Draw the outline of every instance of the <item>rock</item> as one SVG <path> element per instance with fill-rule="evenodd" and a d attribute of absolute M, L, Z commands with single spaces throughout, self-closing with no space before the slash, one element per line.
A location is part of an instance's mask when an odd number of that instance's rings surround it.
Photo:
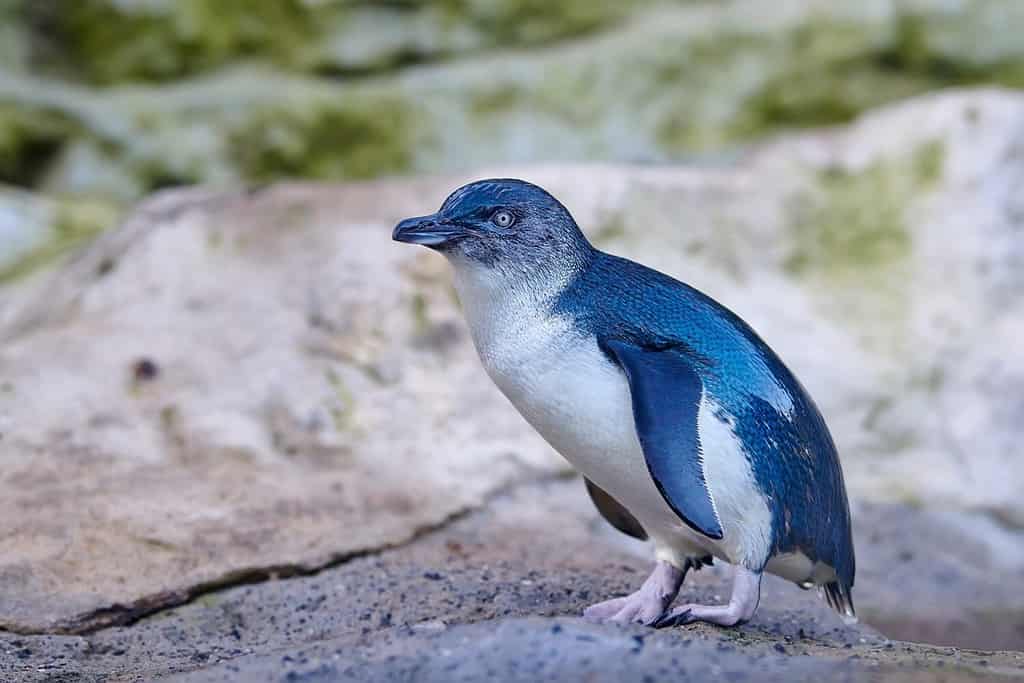
<path fill-rule="evenodd" d="M 308 571 L 359 553 L 398 544 L 476 505 L 512 481 L 565 471 L 486 379 L 479 367 L 452 295 L 447 267 L 435 253 L 390 244 L 390 229 L 397 218 L 431 211 L 465 176 L 343 185 L 281 185 L 250 193 L 195 189 L 158 195 L 64 267 L 0 291 L 0 535 L 8 540 L 0 565 L 0 625 L 15 631 L 79 631 L 127 621 L 215 586 L 247 578 Z M 998 547 L 1019 536 L 1024 512 L 1017 489 L 1022 464 L 1015 456 L 1024 406 L 1024 361 L 1011 353 L 1023 331 L 1020 232 L 1024 95 L 985 89 L 934 96 L 870 114 L 846 129 L 779 139 L 727 167 L 562 166 L 505 168 L 473 175 L 519 175 L 548 187 L 565 202 L 599 245 L 678 275 L 724 302 L 752 324 L 790 365 L 816 398 L 834 432 L 854 502 L 966 511 L 990 526 L 970 525 L 964 539 L 1001 530 L 987 552 L 1017 567 L 1018 558 Z"/>
<path fill-rule="evenodd" d="M 16 2 L 7 1 L 0 4 L 0 65 L 10 68 L 19 69 L 26 68 L 29 60 L 30 44 L 30 32 L 24 22 Z"/>
<path fill-rule="evenodd" d="M 762 602 L 752 622 L 732 630 L 700 625 L 660 630 L 587 624 L 577 616 L 588 603 L 635 589 L 650 568 L 649 548 L 616 532 L 598 516 L 577 478 L 516 487 L 487 506 L 401 547 L 358 558 L 313 575 L 220 590 L 129 627 L 110 628 L 87 636 L 0 636 L 0 675 L 21 681 L 53 680 L 76 675 L 85 680 L 153 680 L 170 674 L 175 681 L 273 681 L 482 680 L 686 680 L 693 678 L 745 680 L 1001 680 L 1024 666 L 1021 652 L 982 652 L 888 640 L 866 624 L 848 627 L 814 594 L 772 577 L 765 578 Z M 984 639 L 987 625 L 973 619 L 971 607 L 993 582 L 1013 581 L 1014 573 L 995 568 L 982 578 L 970 570 L 978 544 L 950 545 L 941 571 L 955 578 L 951 584 L 934 581 L 933 539 L 949 532 L 953 515 L 919 514 L 903 506 L 858 509 L 856 533 L 862 569 L 855 592 L 862 606 L 873 604 L 889 617 L 933 618 L 928 603 L 941 602 L 951 608 L 944 621 L 920 622 L 921 629 L 947 628 Z M 690 574 L 679 599 L 720 600 L 728 593 L 728 572 L 718 564 Z M 889 555 L 894 538 L 869 542 L 878 522 L 888 527 L 910 515 L 912 533 L 898 540 L 903 561 Z M 1024 618 L 1024 611 L 1004 610 L 1003 623 Z M 913 597 L 892 599 L 896 590 L 913 589 Z M 428 572 L 441 578 L 422 580 Z"/>
<path fill-rule="evenodd" d="M 53 221 L 53 208 L 29 192 L 6 188 L 0 194 L 0 242 L 6 247 L 0 256 L 0 268 L 5 268 L 38 247 L 46 231 Z"/>
<path fill-rule="evenodd" d="M 15 188 L 0 185 L 0 243 L 5 247 L 0 253 L 0 283 L 18 279 L 82 245 L 117 223 L 118 209 L 109 203 L 96 200 L 78 199 L 52 200 Z"/>
<path fill-rule="evenodd" d="M 793 127 L 841 123 L 874 106 L 946 86 L 979 83 L 1024 86 L 1023 12 L 1019 5 L 988 0 L 919 0 L 913 4 L 738 0 L 722 3 L 552 3 L 524 0 L 360 4 L 276 2 L 260 22 L 251 22 L 252 3 L 232 0 L 209 22 L 207 2 L 73 2 L 49 18 L 75 35 L 80 22 L 84 55 L 74 55 L 73 64 L 108 72 L 113 87 L 87 87 L 40 73 L 14 69 L 0 75 L 0 157 L 5 126 L 13 126 L 18 151 L 5 174 L 44 191 L 87 193 L 130 200 L 168 185 L 282 178 L 363 178 L 400 173 L 456 171 L 485 164 L 564 160 L 671 161 L 697 154 L 720 156 L 724 148 Z M 121 83 L 137 69 L 157 77 L 191 74 L 164 84 Z M 408 68 L 408 61 L 445 59 Z M 322 46 L 308 36 L 326 32 Z M 371 71 L 371 77 L 336 76 Z M 513 49 L 535 43 L 544 49 Z"/>
<path fill-rule="evenodd" d="M 450 419 L 465 410 L 500 416 L 503 398 L 479 377 L 477 362 L 463 330 L 436 340 L 432 332 L 457 318 L 442 270 L 426 253 L 393 249 L 383 225 L 416 206 L 413 196 L 380 205 L 393 189 L 367 185 L 339 193 L 329 188 L 281 187 L 261 194 L 215 196 L 200 190 L 156 198 L 47 282 L 25 282 L 25 296 L 4 301 L 1 361 L 3 531 L 11 549 L 0 562 L 0 625 L 15 631 L 76 630 L 132 619 L 159 604 L 179 602 L 199 588 L 240 578 L 310 569 L 366 550 L 400 542 L 482 501 L 491 492 L 523 475 L 552 470 L 554 460 L 511 412 L 485 422 Z M 43 518 L 28 512 L 42 505 L 49 511 Z"/>
<path fill-rule="evenodd" d="M 858 505 L 854 510 L 856 520 L 855 541 L 858 553 L 857 606 L 861 620 L 893 638 L 936 645 L 985 650 L 1024 650 L 1024 596 L 1009 587 L 1017 583 L 1024 574 L 1024 536 L 1019 529 L 1008 528 L 984 514 L 947 509 L 921 509 L 902 504 Z"/>
<path fill-rule="evenodd" d="M 215 5 L 191 0 L 87 0 L 26 7 L 9 13 L 17 29 L 12 35 L 37 47 L 11 50 L 10 62 L 28 50 L 39 68 L 87 82 L 106 84 L 127 81 L 163 81 L 212 70 L 239 58 L 255 57 L 286 68 L 331 74 L 376 71 L 411 61 L 430 60 L 496 47 L 548 43 L 588 33 L 622 18 L 633 5 L 651 4 L 634 0 L 622 3 L 573 1 L 550 3 L 527 0 L 420 0 L 416 2 L 379 4 L 348 0 L 245 2 L 226 0 Z"/>

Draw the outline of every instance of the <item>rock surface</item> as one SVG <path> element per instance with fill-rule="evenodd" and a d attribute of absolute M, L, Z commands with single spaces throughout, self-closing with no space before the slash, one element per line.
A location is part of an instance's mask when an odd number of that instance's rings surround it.
<path fill-rule="evenodd" d="M 484 495 L 522 476 L 550 470 L 556 461 L 508 410 L 496 390 L 483 381 L 440 267 L 428 254 L 393 249 L 385 223 L 419 205 L 380 185 L 338 191 L 327 188 L 282 188 L 254 196 L 213 196 L 197 191 L 157 198 L 36 289 L 4 302 L 0 377 L 2 532 L 8 548 L 0 562 L 0 625 L 13 630 L 78 630 L 130 618 L 154 605 L 184 600 L 195 587 L 273 572 L 315 567 L 352 554 L 402 541 L 480 502 Z"/>
<path fill-rule="evenodd" d="M 508 484 L 565 470 L 505 402 L 479 368 L 452 295 L 446 264 L 436 254 L 390 243 L 390 228 L 399 217 L 433 210 L 465 176 L 346 185 L 280 185 L 255 192 L 217 193 L 200 189 L 160 194 L 61 268 L 0 288 L 0 626 L 13 632 L 78 632 L 129 621 L 222 584 L 311 570 L 407 540 L 477 505 Z M 1024 415 L 1024 359 L 1008 352 L 1024 334 L 1024 96 L 1000 91 L 951 92 L 876 112 L 843 130 L 780 139 L 725 167 L 530 166 L 493 172 L 519 175 L 551 188 L 600 245 L 684 278 L 718 298 L 754 325 L 809 387 L 834 430 L 854 501 L 965 513 L 926 550 L 935 569 L 918 582 L 936 619 L 965 612 L 933 598 L 970 548 L 970 581 L 987 575 L 1021 577 L 1020 416 Z M 1002 617 L 1023 605 L 1010 578 L 973 591 L 977 616 L 999 627 L 991 642 L 1016 643 L 1015 623 Z M 876 529 L 899 548 L 916 532 L 905 510 Z M 898 632 L 921 628 L 896 614 L 876 617 Z"/>
<path fill-rule="evenodd" d="M 587 624 L 577 617 L 586 604 L 634 589 L 650 568 L 649 549 L 615 532 L 597 515 L 576 478 L 517 487 L 486 507 L 400 548 L 357 559 L 310 576 L 260 583 L 204 595 L 192 604 L 167 611 L 128 627 L 111 628 L 88 636 L 0 636 L 0 675 L 22 681 L 149 681 L 171 673 L 169 680 L 191 683 L 222 681 L 395 681 L 509 680 L 513 681 L 724 680 L 792 681 L 859 680 L 962 682 L 1024 679 L 1024 654 L 917 645 L 887 639 L 868 626 L 846 627 L 815 595 L 769 576 L 758 612 L 750 623 L 733 630 L 700 625 L 659 631 Z M 929 628 L 984 635 L 986 625 L 969 619 L 972 596 L 990 581 L 1020 581 L 1010 573 L 991 570 L 985 578 L 963 570 L 974 561 L 969 548 L 952 547 L 947 571 L 954 585 L 919 580 L 912 595 L 894 600 L 886 585 L 907 576 L 927 577 L 936 569 L 929 539 L 950 532 L 948 521 L 899 506 L 857 508 L 856 534 L 862 568 L 856 592 L 861 605 L 911 619 L 927 619 Z M 689 576 L 681 599 L 720 600 L 728 594 L 728 572 L 718 565 Z M 892 538 L 876 539 L 872 527 L 891 524 L 892 516 L 913 518 L 912 533 L 901 539 L 901 560 L 890 556 Z M 941 600 L 968 617 L 967 621 L 936 621 L 927 604 Z M 1024 613 L 1005 612 L 1004 619 L 1024 623 Z"/>
<path fill-rule="evenodd" d="M 0 246 L 0 283 L 16 280 L 81 246 L 116 224 L 119 210 L 109 203 L 79 199 L 52 200 L 30 192 L 0 185 Z"/>

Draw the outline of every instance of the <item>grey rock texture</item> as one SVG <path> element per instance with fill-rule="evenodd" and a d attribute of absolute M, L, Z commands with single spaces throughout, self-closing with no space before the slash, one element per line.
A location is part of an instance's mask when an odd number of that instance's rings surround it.
<path fill-rule="evenodd" d="M 613 531 L 593 510 L 577 478 L 522 485 L 492 500 L 491 504 L 399 548 L 360 558 L 309 576 L 246 585 L 204 595 L 191 604 L 160 613 L 128 627 L 111 628 L 86 636 L 0 636 L 0 675 L 17 680 L 148 681 L 170 674 L 169 680 L 188 682 L 236 681 L 535 680 L 803 680 L 998 681 L 1024 679 L 1024 654 L 912 644 L 888 639 L 866 624 L 848 628 L 813 594 L 769 576 L 758 613 L 751 623 L 731 631 L 703 625 L 658 631 L 640 627 L 593 626 L 577 618 L 586 604 L 636 588 L 649 568 L 648 548 Z M 1012 573 L 991 569 L 984 578 L 963 569 L 974 562 L 968 551 L 950 551 L 952 584 L 934 581 L 929 537 L 950 532 L 942 518 L 895 506 L 857 508 L 857 539 L 862 567 L 856 592 L 861 605 L 897 618 L 928 620 L 926 627 L 983 635 L 986 625 L 970 621 L 972 597 L 990 581 L 1019 581 Z M 690 576 L 681 599 L 722 600 L 728 595 L 728 572 L 717 565 Z M 901 560 L 890 557 L 892 539 L 874 539 L 875 528 L 908 515 L 914 518 L 913 532 L 900 540 Z M 916 575 L 912 594 L 896 600 L 887 585 Z M 928 605 L 941 600 L 959 615 L 954 620 L 936 621 Z M 1021 622 L 1022 612 L 1006 611 L 1002 618 Z"/>

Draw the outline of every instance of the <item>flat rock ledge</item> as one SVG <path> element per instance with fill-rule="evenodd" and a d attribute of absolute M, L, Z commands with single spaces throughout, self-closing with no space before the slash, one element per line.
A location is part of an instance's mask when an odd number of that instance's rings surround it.
<path fill-rule="evenodd" d="M 129 627 L 108 628 L 86 636 L 21 636 L 0 633 L 0 677 L 8 681 L 149 681 L 157 678 L 190 683 L 221 681 L 512 681 L 726 680 L 777 681 L 864 680 L 927 681 L 1004 681 L 1024 679 L 1024 653 L 923 645 L 888 638 L 870 625 L 875 615 L 897 614 L 906 620 L 942 626 L 928 606 L 943 599 L 965 618 L 980 583 L 961 573 L 950 587 L 931 582 L 932 561 L 924 554 L 900 562 L 886 554 L 892 546 L 912 555 L 925 549 L 907 542 L 871 542 L 872 527 L 895 513 L 914 519 L 913 538 L 950 532 L 936 516 L 916 516 L 911 509 L 859 509 L 857 539 L 863 565 L 855 594 L 861 601 L 862 624 L 849 628 L 813 594 L 769 576 L 758 613 L 750 623 L 732 630 L 702 625 L 661 630 L 588 624 L 577 616 L 587 604 L 635 589 L 650 568 L 647 548 L 612 531 L 596 514 L 577 479 L 520 486 L 494 500 L 492 504 L 399 548 L 360 558 L 312 575 L 240 586 L 204 595 L 190 604 L 160 612 Z M 727 600 L 730 573 L 717 565 L 690 576 L 680 599 Z M 894 600 L 884 586 L 906 573 L 919 577 L 911 600 Z M 950 633 L 972 628 L 971 624 L 955 620 L 944 623 Z"/>

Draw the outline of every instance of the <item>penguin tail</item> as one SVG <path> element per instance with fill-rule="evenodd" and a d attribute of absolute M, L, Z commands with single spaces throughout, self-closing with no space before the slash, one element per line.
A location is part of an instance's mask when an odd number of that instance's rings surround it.
<path fill-rule="evenodd" d="M 828 604 L 842 617 L 844 622 L 850 625 L 857 623 L 857 618 L 852 598 L 851 587 L 839 581 L 832 581 L 820 587 L 820 592 Z"/>

